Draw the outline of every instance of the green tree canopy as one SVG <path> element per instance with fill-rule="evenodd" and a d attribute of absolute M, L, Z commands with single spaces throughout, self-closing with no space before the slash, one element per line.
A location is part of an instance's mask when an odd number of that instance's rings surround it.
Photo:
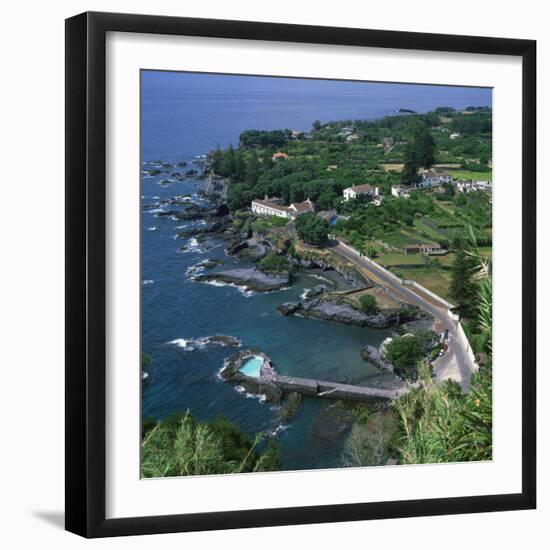
<path fill-rule="evenodd" d="M 327 241 L 329 225 L 327 221 L 318 217 L 313 213 L 310 212 L 302 215 L 297 218 L 295 224 L 296 230 L 300 238 L 309 244 L 320 245 Z"/>
<path fill-rule="evenodd" d="M 368 294 L 360 297 L 359 300 L 360 308 L 362 312 L 369 315 L 378 313 L 379 309 L 376 299 L 373 295 Z"/>

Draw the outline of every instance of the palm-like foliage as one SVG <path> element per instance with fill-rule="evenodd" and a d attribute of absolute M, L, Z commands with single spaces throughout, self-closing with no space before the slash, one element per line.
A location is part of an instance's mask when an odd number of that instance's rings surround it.
<path fill-rule="evenodd" d="M 419 365 L 419 376 L 421 387 L 395 401 L 395 409 L 399 417 L 399 435 L 394 444 L 401 463 L 430 463 L 490 460 L 492 456 L 492 286 L 491 278 L 492 272 L 491 261 L 480 254 L 476 245 L 473 231 L 470 227 L 467 236 L 466 253 L 472 260 L 471 276 L 476 285 L 476 301 L 475 314 L 472 322 L 484 352 L 488 355 L 488 362 L 473 375 L 470 392 L 463 394 L 457 384 L 448 381 L 439 386 L 435 384 L 425 364 Z"/>
<path fill-rule="evenodd" d="M 142 442 L 142 476 L 153 477 L 198 475 L 233 473 L 249 471 L 265 471 L 278 469 L 278 449 L 270 446 L 264 453 L 257 453 L 256 449 L 263 439 L 260 434 L 252 441 L 224 418 L 207 424 L 199 423 L 188 412 L 181 416 L 169 418 L 156 424 L 153 429 L 146 434 Z"/>

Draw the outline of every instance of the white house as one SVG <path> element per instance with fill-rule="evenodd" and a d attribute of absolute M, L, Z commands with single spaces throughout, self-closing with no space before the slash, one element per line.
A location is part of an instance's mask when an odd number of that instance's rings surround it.
<path fill-rule="evenodd" d="M 470 191 L 474 190 L 472 181 L 458 181 L 456 185 L 457 191 L 465 193 L 472 192 Z"/>
<path fill-rule="evenodd" d="M 406 245 L 403 250 L 405 254 L 441 254 L 445 252 L 438 243 L 427 243 L 429 244 L 422 243 L 414 244 Z"/>
<path fill-rule="evenodd" d="M 275 216 L 288 219 L 294 219 L 300 215 L 305 213 L 314 211 L 314 205 L 309 199 L 299 203 L 293 203 L 289 206 L 280 205 L 282 199 L 265 197 L 264 199 L 256 199 L 251 202 L 251 209 L 255 214 L 263 216 Z"/>
<path fill-rule="evenodd" d="M 492 192 L 492 186 L 491 182 L 479 180 L 480 181 L 467 181 L 458 181 L 456 185 L 457 191 L 461 192 L 465 192 L 467 193 L 478 190 Z"/>
<path fill-rule="evenodd" d="M 343 190 L 344 201 L 349 201 L 347 200 L 358 198 L 358 197 L 368 195 L 372 197 L 379 196 L 379 188 L 377 187 L 375 188 L 368 184 L 363 184 L 350 187 Z"/>
<path fill-rule="evenodd" d="M 439 185 L 443 183 L 448 183 L 452 182 L 452 176 L 446 172 L 442 172 L 433 170 L 426 170 L 421 173 L 421 180 L 412 184 L 412 187 L 419 189 L 426 188 L 430 188 Z"/>
<path fill-rule="evenodd" d="M 449 137 L 452 140 L 454 140 L 460 137 L 461 134 L 457 132 L 455 133 L 451 133 Z"/>
<path fill-rule="evenodd" d="M 393 185 L 391 188 L 391 192 L 392 196 L 406 198 L 410 197 L 409 189 L 403 186 L 399 185 Z"/>
<path fill-rule="evenodd" d="M 475 180 L 475 185 L 476 189 L 480 190 L 491 191 L 492 189 L 492 184 L 490 181 L 484 180 L 477 180 L 476 182 Z"/>

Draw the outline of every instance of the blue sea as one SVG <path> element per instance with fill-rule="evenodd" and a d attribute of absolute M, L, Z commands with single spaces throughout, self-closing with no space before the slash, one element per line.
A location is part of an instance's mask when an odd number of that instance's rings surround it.
<path fill-rule="evenodd" d="M 334 438 L 319 438 L 321 414 L 331 403 L 307 398 L 292 421 L 282 425 L 276 408 L 220 380 L 218 374 L 226 358 L 239 349 L 205 343 L 204 337 L 221 334 L 238 338 L 244 348 L 257 347 L 270 356 L 279 373 L 386 387 L 392 382 L 388 375 L 365 363 L 358 353 L 367 344 L 377 345 L 388 335 L 389 331 L 343 326 L 325 322 L 282 316 L 275 310 L 278 304 L 296 299 L 307 289 L 320 283 L 321 273 L 300 274 L 291 288 L 269 293 L 249 293 L 233 286 L 214 286 L 193 281 L 198 262 L 212 258 L 223 260 L 223 268 L 234 266 L 236 261 L 226 255 L 223 242 L 207 238 L 203 243 L 195 239 L 175 240 L 177 232 L 202 222 L 181 222 L 168 216 L 159 217 L 159 208 L 142 210 L 141 223 L 142 301 L 141 305 L 142 349 L 153 357 L 142 395 L 142 417 L 160 418 L 189 409 L 198 419 L 207 420 L 223 414 L 250 434 L 262 431 L 274 435 L 280 442 L 284 469 L 339 467 L 344 435 Z M 491 105 L 491 93 L 489 89 L 217 75 L 173 72 L 143 71 L 141 78 L 141 168 L 151 168 L 157 160 L 173 164 L 184 160 L 188 163 L 218 146 L 237 145 L 239 134 L 246 129 L 288 129 L 307 131 L 314 120 L 371 119 L 393 114 L 402 107 L 424 113 L 439 106 L 462 108 L 471 105 Z M 147 206 L 176 195 L 189 194 L 192 201 L 205 205 L 197 194 L 201 183 L 193 178 L 174 182 L 167 173 L 156 177 L 141 174 L 141 203 Z M 171 167 L 168 172 L 185 172 L 188 168 Z M 160 182 L 167 178 L 172 180 L 166 187 Z"/>

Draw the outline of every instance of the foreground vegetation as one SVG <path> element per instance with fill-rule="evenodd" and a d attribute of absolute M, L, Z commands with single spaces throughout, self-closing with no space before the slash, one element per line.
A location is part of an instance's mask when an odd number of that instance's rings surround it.
<path fill-rule="evenodd" d="M 274 440 L 270 440 L 269 444 L 262 451 L 262 438 L 259 434 L 253 439 L 244 434 L 240 429 L 223 417 L 204 423 L 199 422 L 188 412 L 174 415 L 160 421 L 146 420 L 143 425 L 141 452 L 142 477 L 155 477 L 201 475 L 269 471 L 280 470 L 279 450 Z"/>
<path fill-rule="evenodd" d="M 419 369 L 421 387 L 398 399 L 394 405 L 399 421 L 396 449 L 400 463 L 424 463 L 490 460 L 492 456 L 492 264 L 476 247 L 474 238 L 470 232 L 469 239 L 461 246 L 467 268 L 460 268 L 464 288 L 468 287 L 467 294 L 472 300 L 467 304 L 469 317 L 467 321 L 468 330 L 477 336 L 470 339 L 474 350 L 482 361 L 479 371 L 472 376 L 470 392 L 464 394 L 456 383 L 448 380 L 439 386 L 435 384 L 426 365 L 421 363 Z"/>

